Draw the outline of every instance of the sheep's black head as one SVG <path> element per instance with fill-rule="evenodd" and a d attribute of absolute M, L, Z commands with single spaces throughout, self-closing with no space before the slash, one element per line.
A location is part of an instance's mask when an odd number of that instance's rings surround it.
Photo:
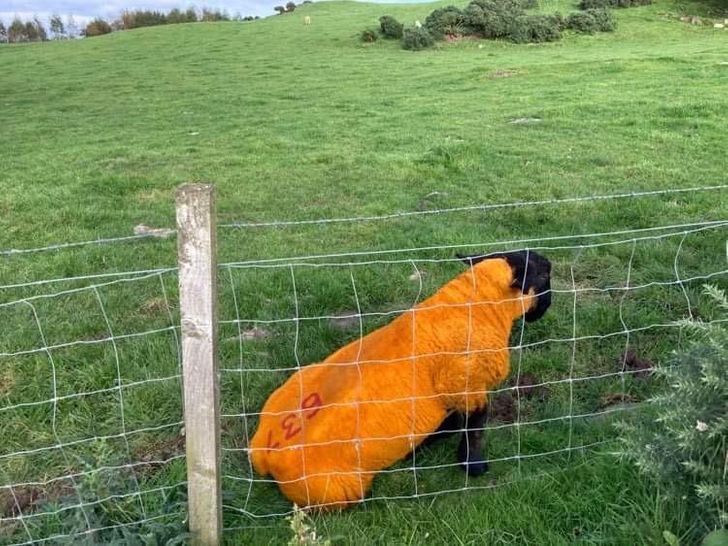
<path fill-rule="evenodd" d="M 525 321 L 530 322 L 537 320 L 543 316 L 551 304 L 551 288 L 550 284 L 551 262 L 546 258 L 531 250 L 516 251 L 488 254 L 489 255 L 458 256 L 465 264 L 474 265 L 484 260 L 491 259 L 505 259 L 513 270 L 513 280 L 511 286 L 525 293 L 531 292 L 537 296 L 537 301 L 524 315 Z"/>

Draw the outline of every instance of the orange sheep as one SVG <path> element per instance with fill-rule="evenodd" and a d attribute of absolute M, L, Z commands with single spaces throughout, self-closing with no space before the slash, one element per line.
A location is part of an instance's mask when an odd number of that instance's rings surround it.
<path fill-rule="evenodd" d="M 513 321 L 525 314 L 526 321 L 539 319 L 550 305 L 550 262 L 532 251 L 519 252 L 464 258 L 472 267 L 442 287 L 431 297 L 388 324 L 334 352 L 321 363 L 310 365 L 296 372 L 268 398 L 261 413 L 260 423 L 248 449 L 253 466 L 260 475 L 273 475 L 285 496 L 300 506 L 341 507 L 360 500 L 366 495 L 377 472 L 403 458 L 440 427 L 452 426 L 453 417 L 465 415 L 465 430 L 457 456 L 471 475 L 479 475 L 487 469 L 481 446 L 487 391 L 496 387 L 509 373 L 509 339 Z"/>

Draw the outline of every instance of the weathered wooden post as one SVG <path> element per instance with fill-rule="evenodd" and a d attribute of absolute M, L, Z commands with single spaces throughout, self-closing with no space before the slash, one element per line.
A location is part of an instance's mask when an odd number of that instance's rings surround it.
<path fill-rule="evenodd" d="M 178 188 L 176 196 L 180 301 L 182 341 L 183 379 L 189 514 L 189 525 L 193 544 L 200 546 L 216 546 L 221 543 L 222 521 L 220 466 L 220 432 L 219 385 L 217 359 L 217 285 L 215 195 L 213 186 L 208 184 L 187 184 Z"/>

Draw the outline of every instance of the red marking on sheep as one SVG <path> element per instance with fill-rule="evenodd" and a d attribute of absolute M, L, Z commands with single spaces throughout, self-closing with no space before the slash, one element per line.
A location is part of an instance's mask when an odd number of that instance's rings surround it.
<path fill-rule="evenodd" d="M 270 449 L 275 449 L 281 446 L 279 442 L 273 442 L 273 438 L 272 437 L 273 432 L 274 431 L 270 430 L 269 431 L 267 442 L 267 447 Z"/>
<path fill-rule="evenodd" d="M 284 440 L 289 440 L 298 435 L 303 430 L 303 426 L 298 421 L 302 414 L 306 413 L 306 419 L 310 420 L 319 412 L 323 404 L 323 400 L 318 392 L 314 392 L 305 398 L 300 405 L 300 411 L 288 414 L 280 420 L 280 427 L 284 432 Z M 274 448 L 280 445 L 277 441 L 273 446 L 272 430 L 270 430 L 268 437 L 268 448 Z"/>

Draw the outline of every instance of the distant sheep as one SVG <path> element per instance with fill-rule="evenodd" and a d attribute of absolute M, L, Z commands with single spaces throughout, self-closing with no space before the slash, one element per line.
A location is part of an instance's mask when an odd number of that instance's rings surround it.
<path fill-rule="evenodd" d="M 432 434 L 453 428 L 453 418 L 465 418 L 465 430 L 456 455 L 470 475 L 479 475 L 487 470 L 482 444 L 482 431 L 486 416 L 487 391 L 497 387 L 509 373 L 509 339 L 513 321 L 524 315 L 526 322 L 540 318 L 550 305 L 550 261 L 535 253 L 526 251 L 464 258 L 471 267 L 412 310 L 404 313 L 389 324 L 339 349 L 319 364 L 307 366 L 291 376 L 265 403 L 249 452 L 253 466 L 260 475 L 273 475 L 285 496 L 300 506 L 341 507 L 364 499 L 376 474 L 403 458 Z"/>

